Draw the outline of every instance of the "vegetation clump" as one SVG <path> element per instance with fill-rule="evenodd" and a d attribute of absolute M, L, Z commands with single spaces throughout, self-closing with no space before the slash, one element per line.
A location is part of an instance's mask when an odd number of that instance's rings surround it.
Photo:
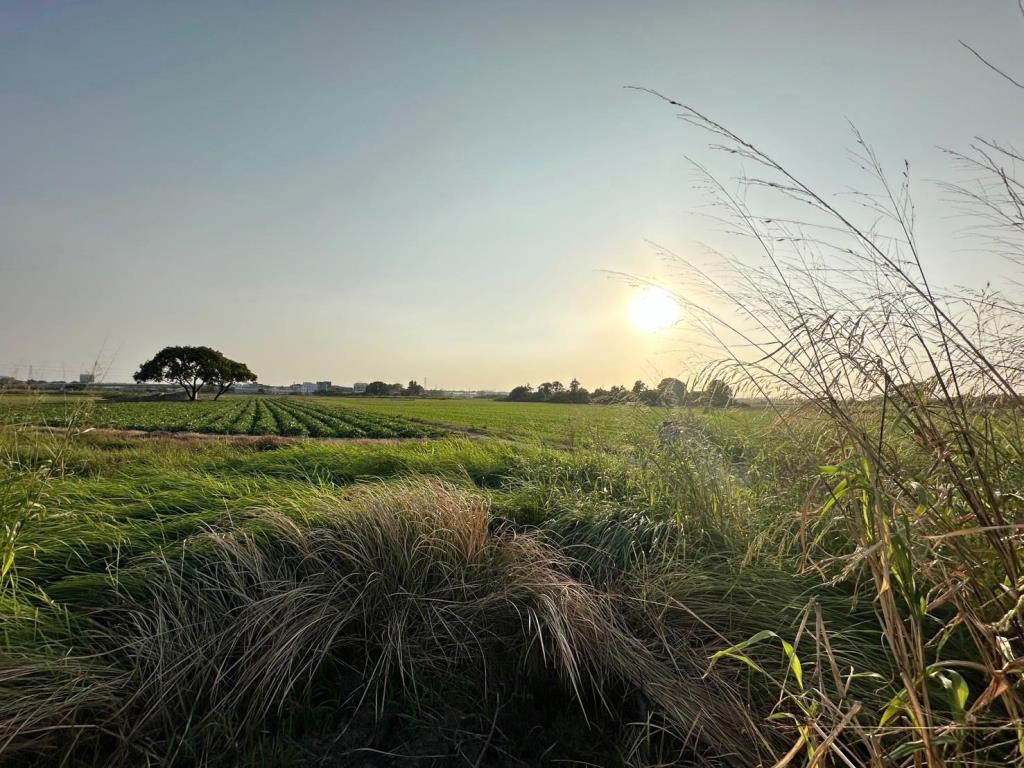
<path fill-rule="evenodd" d="M 450 751 L 450 765 L 459 764 L 458 749 L 499 764 L 538 759 L 635 759 L 658 752 L 695 761 L 716 756 L 734 765 L 753 765 L 761 749 L 768 755 L 774 737 L 744 709 L 727 675 L 706 675 L 706 657 L 695 639 L 716 640 L 683 613 L 648 606 L 640 599 L 642 583 L 601 584 L 558 544 L 558 534 L 494 518 L 482 493 L 430 477 L 334 489 L 303 480 L 289 486 L 225 489 L 229 513 L 195 519 L 180 544 L 145 550 L 142 526 L 154 531 L 183 523 L 182 512 L 141 521 L 132 511 L 113 508 L 82 530 L 98 543 L 118 530 L 141 551 L 124 561 L 116 577 L 86 602 L 79 595 L 102 585 L 107 560 L 100 545 L 86 574 L 63 574 L 28 556 L 22 563 L 22 590 L 31 582 L 60 600 L 41 610 L 30 592 L 21 598 L 52 623 L 6 648 L 2 681 L 6 704 L 0 706 L 3 755 L 29 764 L 62 759 L 81 764 L 232 764 L 255 756 L 269 727 L 289 754 L 358 760 L 367 738 L 378 739 L 405 716 L 417 724 L 398 739 L 403 749 L 416 750 L 405 738 L 433 728 L 432 748 Z M 150 444 L 139 457 L 172 468 L 177 458 Z M 555 733 L 538 716 L 555 708 L 564 731 Z M 114 447 L 103 445 L 71 459 L 72 464 Z M 519 459 L 508 453 L 504 471 L 518 473 Z M 65 536 L 67 523 L 50 520 L 53 536 Z M 290 475 L 300 478 L 310 465 L 296 464 Z M 20 620 L 16 611 L 4 619 L 8 630 Z M 644 727 L 660 734 L 652 743 L 643 736 Z M 52 634 L 45 646 L 37 642 L 42 630 Z M 468 712 L 479 731 L 464 729 Z M 59 557 L 50 539 L 46 558 Z M 628 724 L 640 716 L 642 729 Z"/>

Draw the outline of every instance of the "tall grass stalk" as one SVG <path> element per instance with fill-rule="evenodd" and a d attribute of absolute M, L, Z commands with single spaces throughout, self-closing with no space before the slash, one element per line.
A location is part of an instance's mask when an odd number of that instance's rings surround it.
<path fill-rule="evenodd" d="M 78 425 L 88 408 L 88 403 L 83 401 L 75 405 L 66 404 L 69 414 L 63 427 L 50 433 L 46 439 L 21 440 L 21 434 L 27 426 L 0 420 L 0 538 L 0 598 L 16 588 L 16 560 L 21 546 L 19 542 L 24 529 L 45 514 L 46 496 L 52 481 L 63 473 L 65 457 L 73 439 L 79 429 Z M 0 390 L 0 400 L 8 395 Z"/>
<path fill-rule="evenodd" d="M 875 193 L 856 196 L 860 206 L 850 213 L 755 145 L 693 108 L 657 94 L 679 110 L 683 120 L 713 135 L 718 147 L 757 170 L 734 192 L 703 165 L 695 169 L 723 221 L 745 234 L 757 260 L 721 253 L 717 269 L 703 268 L 666 251 L 682 273 L 676 294 L 699 328 L 726 354 L 705 364 L 701 378 L 728 378 L 740 391 L 778 403 L 804 402 L 831 425 L 819 483 L 804 508 L 801 530 L 806 567 L 834 582 L 868 580 L 873 587 L 876 617 L 897 676 L 898 692 L 883 711 L 835 695 L 838 685 L 814 691 L 788 689 L 790 702 L 799 702 L 800 718 L 815 723 L 785 762 L 801 757 L 811 766 L 830 760 L 850 765 L 926 764 L 930 766 L 1024 764 L 1024 722 L 1020 694 L 1024 634 L 1021 547 L 1024 472 L 1021 422 L 1024 328 L 1018 298 L 989 290 L 981 293 L 941 290 L 931 283 L 917 238 L 908 167 L 894 184 L 867 142 L 856 132 L 857 161 L 876 182 Z M 996 157 L 1012 162 L 1014 154 L 977 151 L 975 169 L 988 170 L 994 182 L 969 196 L 998 224 L 1001 243 L 1024 244 L 1018 181 Z M 827 634 L 815 634 L 817 653 L 827 655 Z M 783 425 L 800 413 L 778 408 Z M 749 661 L 747 645 L 733 651 Z"/>

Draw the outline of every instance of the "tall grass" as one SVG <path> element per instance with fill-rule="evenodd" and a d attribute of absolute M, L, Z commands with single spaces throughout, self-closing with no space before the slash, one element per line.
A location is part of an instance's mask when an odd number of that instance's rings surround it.
<path fill-rule="evenodd" d="M 727 378 L 741 391 L 783 404 L 799 402 L 822 418 L 820 477 L 802 509 L 803 570 L 835 583 L 867 584 L 898 691 L 882 710 L 846 694 L 841 667 L 834 664 L 834 685 L 808 689 L 791 675 L 782 687 L 787 713 L 801 723 L 786 761 L 856 765 L 925 764 L 931 766 L 1024 764 L 1024 721 L 1019 693 L 1024 649 L 1024 583 L 1021 579 L 1022 488 L 1024 484 L 1021 435 L 1022 329 L 1019 297 L 990 290 L 983 293 L 942 290 L 932 284 L 916 236 L 908 168 L 894 185 L 869 145 L 856 133 L 857 159 L 875 181 L 876 192 L 858 197 L 863 207 L 849 213 L 759 148 L 695 109 L 666 98 L 688 123 L 712 134 L 719 147 L 757 169 L 736 194 L 702 166 L 696 170 L 722 217 L 743 231 L 756 260 L 725 254 L 715 269 L 701 268 L 669 253 L 685 275 L 676 295 L 724 355 L 704 365 L 703 378 Z M 975 167 L 990 172 L 969 197 L 985 206 L 986 223 L 996 223 L 1001 243 L 1022 245 L 1021 186 L 1012 176 L 1013 153 L 989 146 L 975 157 Z M 811 636 L 818 658 L 831 656 L 827 631 Z M 777 406 L 781 429 L 798 422 L 801 413 Z M 733 657 L 753 664 L 747 644 L 733 648 Z M 853 674 L 886 673 L 869 667 Z M 868 224 L 857 223 L 866 209 Z"/>
<path fill-rule="evenodd" d="M 23 532 L 19 579 L 36 587 L 13 611 L 2 612 L 2 757 L 32 764 L 232 764 L 267 755 L 288 764 L 314 758 L 355 760 L 365 745 L 400 754 L 444 755 L 449 764 L 531 764 L 570 759 L 605 764 L 758 764 L 784 755 L 786 727 L 769 718 L 775 699 L 770 682 L 712 658 L 767 626 L 782 638 L 798 632 L 807 605 L 828 633 L 833 660 L 844 669 L 886 669 L 869 606 L 856 588 L 822 588 L 812 575 L 799 576 L 799 520 L 783 511 L 812 484 L 803 474 L 807 440 L 786 438 L 762 414 L 738 412 L 684 418 L 683 439 L 668 447 L 629 454 L 562 451 L 495 441 L 450 439 L 434 443 L 346 445 L 144 440 L 89 433 L 71 439 L 48 489 L 48 513 Z M 896 689 L 860 676 L 843 685 L 881 710 Z M 6 436 L 11 453 L 16 439 L 26 473 L 45 461 L 31 442 L 51 440 L 47 432 Z M 757 658 L 760 668 L 783 680 L 788 669 L 775 654 Z M 829 668 L 808 658 L 803 665 L 809 680 Z M 780 491 L 779 474 L 787 466 L 795 472 Z"/>
<path fill-rule="evenodd" d="M 65 402 L 64 406 L 67 416 L 61 429 L 55 430 L 44 438 L 22 439 L 24 425 L 10 418 L 7 409 L 0 408 L 0 434 L 4 439 L 0 441 L 0 598 L 17 589 L 16 557 L 23 548 L 21 541 L 23 530 L 45 516 L 48 491 L 53 481 L 64 472 L 66 454 L 74 436 L 78 430 L 78 423 L 89 406 L 88 402 L 71 403 Z M 12 396 L 0 390 L 0 406 Z"/>
<path fill-rule="evenodd" d="M 130 764 L 143 758 L 159 765 L 231 764 L 269 727 L 297 711 L 316 711 L 330 703 L 335 724 L 368 709 L 380 717 L 400 700 L 416 718 L 445 727 L 454 712 L 492 712 L 491 729 L 474 737 L 477 761 L 522 746 L 505 732 L 538 715 L 529 702 L 554 697 L 575 712 L 582 732 L 609 722 L 624 732 L 613 738 L 595 729 L 592 738 L 628 763 L 660 751 L 661 759 L 718 760 L 730 765 L 754 765 L 772 751 L 774 736 L 750 714 L 726 676 L 707 672 L 706 656 L 693 638 L 709 635 L 703 626 L 663 603 L 657 610 L 627 593 L 599 589 L 572 575 L 576 564 L 539 536 L 506 527 L 493 528 L 485 497 L 435 479 L 360 486 L 341 493 L 323 487 L 265 512 L 247 529 L 211 529 L 188 540 L 176 556 L 166 553 L 136 566 L 144 573 L 129 602 L 105 615 L 104 625 L 83 629 L 94 650 L 46 660 L 35 653 L 9 654 L 0 678 L 6 704 L 0 705 L 1 753 L 13 759 L 71 760 L 76 764 Z M 642 717 L 640 728 L 660 734 L 655 741 L 628 725 L 632 717 Z"/>

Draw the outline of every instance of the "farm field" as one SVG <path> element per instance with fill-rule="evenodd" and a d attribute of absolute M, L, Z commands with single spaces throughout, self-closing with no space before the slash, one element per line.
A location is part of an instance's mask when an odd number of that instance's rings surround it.
<path fill-rule="evenodd" d="M 845 562 L 859 547 L 844 521 L 861 519 L 864 493 L 832 495 L 824 480 L 866 489 L 840 432 L 819 415 L 794 409 L 784 420 L 764 409 L 661 409 L 456 401 L 232 397 L 196 403 L 63 403 L 8 399 L 0 435 L 0 507 L 4 569 L 0 599 L 0 726 L 0 754 L 18 764 L 47 765 L 30 757 L 60 755 L 73 765 L 182 765 L 300 766 L 461 765 L 467 752 L 501 766 L 581 764 L 759 766 L 785 755 L 792 733 L 773 720 L 782 681 L 797 668 L 828 697 L 851 697 L 875 714 L 887 711 L 903 690 L 876 615 L 871 581 L 824 578 L 814 569 Z M 886 447 L 908 477 L 926 477 L 934 466 L 910 429 L 892 425 Z M 978 410 L 976 428 L 996 445 L 1011 445 L 1020 425 L 1014 413 Z M 223 441 L 199 436 L 37 430 L 40 423 L 225 434 Z M 357 425 L 365 436 L 431 436 L 431 440 L 276 440 L 273 435 L 334 436 Z M 1021 469 L 1012 459 L 998 463 L 989 476 L 1000 487 L 1019 487 Z M 956 632 L 942 646 L 947 658 L 976 659 L 963 633 Z M 810 624 L 827 633 L 827 657 L 797 640 Z M 795 682 L 784 684 L 784 711 L 799 711 L 804 695 Z M 968 672 L 950 680 L 977 697 L 986 683 Z M 881 412 L 870 406 L 852 416 L 874 433 Z M 896 728 L 878 737 L 898 745 L 905 730 Z M 406 757 L 382 760 L 367 743 Z M 665 420 L 673 423 L 672 440 L 660 439 Z M 234 434 L 265 434 L 266 440 L 235 440 Z"/>
<path fill-rule="evenodd" d="M 664 409 L 624 406 L 584 406 L 569 404 L 507 402 L 482 399 L 451 400 L 398 398 L 353 398 L 300 398 L 327 409 L 403 417 L 495 436 L 527 440 L 539 440 L 569 445 L 595 446 L 628 443 L 650 435 L 667 418 Z"/>
<path fill-rule="evenodd" d="M 5 422 L 62 427 L 72 423 L 80 427 L 219 434 L 346 438 L 437 437 L 449 431 L 465 431 L 481 435 L 575 447 L 620 448 L 654 440 L 660 426 L 674 415 L 666 409 L 637 406 L 582 406 L 569 404 L 517 403 L 486 400 L 448 400 L 393 398 L 262 397 L 228 396 L 217 401 L 205 400 L 194 402 L 100 402 L 87 397 L 33 399 L 32 397 L 0 397 L 0 416 Z M 707 414 L 707 418 L 733 420 L 741 428 L 770 426 L 774 416 L 759 409 L 746 408 Z"/>
<path fill-rule="evenodd" d="M 205 433 L 235 435 L 277 435 L 294 437 L 341 438 L 409 438 L 436 437 L 445 433 L 442 428 L 413 421 L 402 416 L 321 407 L 318 403 L 300 402 L 290 398 L 228 397 L 217 401 L 205 400 L 194 402 L 95 402 L 81 397 L 62 401 L 51 399 L 35 402 L 25 397 L 6 402 L 0 397 L 0 415 L 7 423 L 59 427 L 98 427 L 129 430 Z"/>

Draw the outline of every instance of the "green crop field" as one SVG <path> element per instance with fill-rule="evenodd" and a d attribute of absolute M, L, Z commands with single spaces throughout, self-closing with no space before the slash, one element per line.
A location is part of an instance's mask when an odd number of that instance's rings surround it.
<path fill-rule="evenodd" d="M 563 444 L 597 446 L 627 442 L 649 435 L 667 418 L 664 409 L 625 406 L 582 406 L 570 404 L 503 402 L 483 399 L 459 400 L 354 397 L 350 398 L 300 398 L 330 410 L 405 417 L 428 423 L 502 437 L 520 439 L 535 439 Z"/>
<path fill-rule="evenodd" d="M 205 400 L 194 402 L 99 402 L 87 397 L 51 398 L 0 398 L 0 418 L 9 423 L 62 427 L 72 424 L 80 428 L 97 427 L 132 430 L 336 438 L 396 438 L 436 437 L 452 431 L 578 447 L 615 448 L 650 441 L 672 413 L 664 409 L 639 406 L 584 406 L 569 404 L 499 402 L 490 400 L 452 400 L 389 398 L 265 397 L 228 396 L 217 401 Z M 756 409 L 731 410 L 729 417 L 741 423 L 771 423 Z"/>
<path fill-rule="evenodd" d="M 436 437 L 445 433 L 441 427 L 417 422 L 398 414 L 386 414 L 322 407 L 319 403 L 300 401 L 290 398 L 230 397 L 215 401 L 179 402 L 95 402 L 80 397 L 63 401 L 52 398 L 35 402 L 26 397 L 6 402 L 0 398 L 0 416 L 6 423 L 56 427 L 74 426 L 78 428 L 97 427 L 130 430 L 246 435 L 274 435 L 325 438 L 409 438 Z"/>

